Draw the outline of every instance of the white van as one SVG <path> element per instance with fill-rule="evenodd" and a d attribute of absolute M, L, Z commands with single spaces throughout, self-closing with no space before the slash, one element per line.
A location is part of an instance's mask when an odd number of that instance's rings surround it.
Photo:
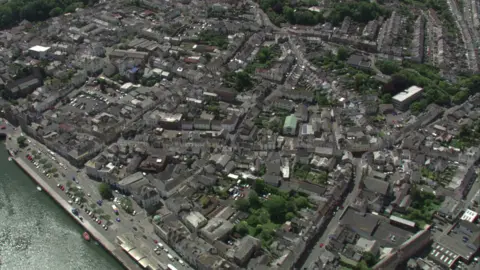
<path fill-rule="evenodd" d="M 161 248 L 163 248 L 163 244 L 161 243 L 157 243 L 157 245 Z"/>
<path fill-rule="evenodd" d="M 171 254 L 167 254 L 167 257 L 171 260 L 173 261 L 174 259 L 172 255 Z"/>

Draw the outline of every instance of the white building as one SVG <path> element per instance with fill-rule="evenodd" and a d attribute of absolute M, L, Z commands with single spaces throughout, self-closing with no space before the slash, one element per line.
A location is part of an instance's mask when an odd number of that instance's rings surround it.
<path fill-rule="evenodd" d="M 29 54 L 33 57 L 39 59 L 43 59 L 47 58 L 48 54 L 50 50 L 50 47 L 46 47 L 38 45 L 34 46 L 29 49 Z"/>
<path fill-rule="evenodd" d="M 399 110 L 404 111 L 408 110 L 411 103 L 412 103 L 422 97 L 423 90 L 424 89 L 417 86 L 412 86 L 407 89 L 399 93 L 392 98 L 392 102 L 395 108 Z"/>
<path fill-rule="evenodd" d="M 190 212 L 186 217 L 185 215 L 185 223 L 191 230 L 196 231 L 207 224 L 208 220 L 200 213 L 196 211 L 192 211 L 194 212 Z"/>

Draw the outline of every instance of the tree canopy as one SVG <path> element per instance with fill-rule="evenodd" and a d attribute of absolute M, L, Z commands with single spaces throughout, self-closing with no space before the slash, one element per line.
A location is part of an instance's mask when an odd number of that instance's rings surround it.
<path fill-rule="evenodd" d="M 272 195 L 264 204 L 264 205 L 271 217 L 273 222 L 280 222 L 285 218 L 286 212 L 286 201 L 283 197 L 276 195 Z"/>
<path fill-rule="evenodd" d="M 19 147 L 24 148 L 27 144 L 27 138 L 23 136 L 19 136 L 17 139 L 17 144 L 18 142 Z"/>
<path fill-rule="evenodd" d="M 111 190 L 108 184 L 104 183 L 101 183 L 98 187 L 99 192 L 100 194 L 103 199 L 109 199 L 113 198 L 113 195 Z"/>
<path fill-rule="evenodd" d="M 225 75 L 224 79 L 226 80 L 226 84 L 230 87 L 232 87 L 236 90 L 240 92 L 244 91 L 252 87 L 253 85 L 252 79 L 248 73 L 244 71 L 241 71 L 237 72 L 231 72 Z"/>
<path fill-rule="evenodd" d="M 272 22 L 277 25 L 287 22 L 291 24 L 308 25 L 315 25 L 319 23 L 330 22 L 335 25 L 339 25 L 347 15 L 355 21 L 361 23 L 366 23 L 381 16 L 386 16 L 389 12 L 375 2 L 365 1 L 351 1 L 342 3 L 334 2 L 329 12 L 319 12 L 310 10 L 309 8 L 318 5 L 318 1 L 309 0 L 305 1 L 272 0 L 260 0 L 260 6 L 266 13 Z"/>
<path fill-rule="evenodd" d="M 250 205 L 248 200 L 243 198 L 236 200 L 235 203 L 235 207 L 239 210 L 246 212 L 249 210 Z"/>
<path fill-rule="evenodd" d="M 32 1 L 22 0 L 12 0 L 1 5 L 0 10 L 0 28 L 4 29 L 5 28 L 10 27 L 23 20 L 34 21 L 40 21 L 63 14 L 65 12 L 73 12 L 76 8 L 93 3 L 95 1 L 87 0 L 78 1 L 80 0 L 36 0 Z"/>

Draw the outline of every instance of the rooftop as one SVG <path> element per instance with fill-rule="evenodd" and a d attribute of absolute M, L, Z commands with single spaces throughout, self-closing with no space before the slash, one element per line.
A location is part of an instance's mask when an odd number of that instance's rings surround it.
<path fill-rule="evenodd" d="M 285 118 L 284 127 L 284 128 L 288 128 L 295 129 L 297 125 L 297 119 L 295 115 L 293 113 Z"/>
<path fill-rule="evenodd" d="M 49 50 L 50 48 L 51 47 L 46 47 L 38 45 L 32 47 L 28 50 L 38 52 L 44 52 Z"/>
<path fill-rule="evenodd" d="M 423 91 L 423 88 L 421 88 L 417 86 L 412 86 L 407 89 L 399 93 L 393 97 L 393 100 L 399 102 L 403 102 L 409 98 Z"/>

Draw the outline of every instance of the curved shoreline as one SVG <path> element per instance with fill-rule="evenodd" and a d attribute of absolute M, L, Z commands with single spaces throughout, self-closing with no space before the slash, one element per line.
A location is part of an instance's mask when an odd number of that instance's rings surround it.
<path fill-rule="evenodd" d="M 92 238 L 96 241 L 108 252 L 121 263 L 124 268 L 130 270 L 138 269 L 138 267 L 132 267 L 134 263 L 129 257 L 125 257 L 127 254 L 121 252 L 116 245 L 107 239 L 86 219 L 82 221 L 70 211 L 72 207 L 65 199 L 60 196 L 57 191 L 48 184 L 43 178 L 30 168 L 31 167 L 21 159 L 15 156 L 12 156 L 13 161 L 31 178 L 53 199 L 79 224 L 89 233 Z"/>

